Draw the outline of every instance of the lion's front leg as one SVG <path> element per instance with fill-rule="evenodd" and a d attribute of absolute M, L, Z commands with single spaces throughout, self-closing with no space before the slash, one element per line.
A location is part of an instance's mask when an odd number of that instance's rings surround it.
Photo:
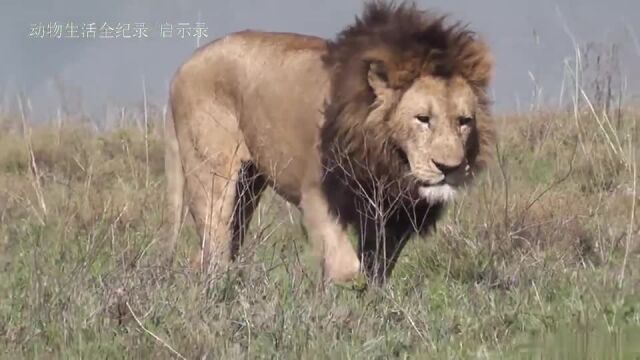
<path fill-rule="evenodd" d="M 357 279 L 359 275 L 360 266 L 360 262 L 348 238 L 345 226 L 338 221 L 340 220 L 330 213 L 326 198 L 319 189 L 314 189 L 303 194 L 301 205 L 305 226 L 313 245 L 316 254 L 320 255 L 322 259 L 323 269 L 325 279 L 339 283 L 350 282 Z"/>

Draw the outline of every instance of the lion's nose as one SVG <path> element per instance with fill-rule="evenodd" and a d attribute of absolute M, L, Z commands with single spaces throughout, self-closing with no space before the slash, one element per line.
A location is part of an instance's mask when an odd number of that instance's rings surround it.
<path fill-rule="evenodd" d="M 439 162 L 432 160 L 437 169 L 441 171 L 443 175 L 447 175 L 454 172 L 460 168 L 462 164 L 463 163 L 454 164 L 456 165 L 447 164 Z"/>

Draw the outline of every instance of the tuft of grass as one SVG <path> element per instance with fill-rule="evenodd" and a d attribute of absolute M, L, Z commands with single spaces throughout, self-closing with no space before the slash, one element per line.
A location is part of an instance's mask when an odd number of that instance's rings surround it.
<path fill-rule="evenodd" d="M 158 244 L 163 235 L 164 178 L 162 141 L 155 132 L 130 127 L 100 133 L 83 124 L 38 124 L 23 132 L 19 121 L 3 120 L 0 146 L 0 357 L 5 358 L 122 358 L 390 358 L 631 358 L 639 356 L 640 304 L 640 225 L 632 214 L 639 201 L 634 175 L 640 153 L 640 114 L 629 108 L 606 136 L 591 112 L 571 114 L 563 112 L 538 112 L 498 118 L 501 133 L 495 164 L 451 207 L 433 235 L 410 242 L 387 286 L 358 293 L 335 287 L 321 288 L 297 214 L 273 194 L 266 195 L 256 214 L 241 259 L 228 272 L 214 279 L 189 271 L 188 258 L 199 244 L 191 224 L 187 224 L 180 239 L 178 263 L 169 268 L 159 263 Z M 613 152 L 610 139 L 621 139 Z"/>

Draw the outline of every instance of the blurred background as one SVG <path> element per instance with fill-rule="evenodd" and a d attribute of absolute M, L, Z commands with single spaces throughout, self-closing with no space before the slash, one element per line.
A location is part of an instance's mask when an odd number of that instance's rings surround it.
<path fill-rule="evenodd" d="M 169 80 L 178 66 L 196 47 L 227 33 L 249 28 L 265 30 L 297 32 L 330 38 L 352 21 L 362 8 L 362 0 L 321 1 L 297 0 L 173 1 L 165 0 L 121 0 L 99 1 L 75 0 L 1 0 L 0 23 L 0 46 L 2 53 L 0 72 L 0 99 L 5 109 L 16 106 L 16 94 L 23 94 L 31 103 L 33 118 L 52 118 L 61 111 L 67 114 L 82 113 L 102 122 L 109 122 L 111 117 L 118 116 L 117 108 L 139 106 L 145 90 L 150 103 L 165 104 Z M 541 0 L 537 1 L 509 0 L 419 0 L 418 6 L 452 14 L 452 19 L 466 22 L 489 42 L 496 57 L 496 75 L 491 94 L 498 112 L 526 111 L 536 107 L 567 105 L 571 103 L 567 89 L 573 81 L 571 74 L 575 72 L 576 48 L 580 50 L 579 66 L 587 75 L 591 69 L 600 79 L 588 79 L 604 97 L 622 94 L 629 100 L 639 94 L 640 67 L 635 66 L 640 58 L 638 18 L 640 2 L 636 0 Z M 99 39 L 39 38 L 31 33 L 38 24 L 46 25 L 52 22 L 62 24 L 107 23 L 111 25 L 142 23 L 149 28 L 149 37 L 144 39 Z M 163 38 L 160 33 L 161 24 L 204 23 L 208 38 L 182 37 Z"/>

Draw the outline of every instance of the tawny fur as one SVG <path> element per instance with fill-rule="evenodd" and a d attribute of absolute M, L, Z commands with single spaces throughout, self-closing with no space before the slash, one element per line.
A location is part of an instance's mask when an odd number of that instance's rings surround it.
<path fill-rule="evenodd" d="M 488 161 L 494 136 L 486 90 L 490 80 L 491 60 L 487 47 L 471 32 L 459 25 L 446 26 L 445 19 L 419 10 L 411 5 L 390 5 L 379 2 L 366 5 L 363 16 L 331 41 L 305 35 L 248 31 L 229 35 L 204 46 L 182 65 L 172 81 L 170 99 L 174 122 L 167 125 L 166 169 L 173 228 L 168 245 L 173 250 L 178 235 L 183 205 L 188 207 L 201 237 L 202 250 L 195 260 L 202 266 L 225 265 L 236 256 L 252 213 L 265 187 L 270 185 L 279 195 L 302 209 L 303 219 L 313 244 L 322 257 L 325 276 L 332 281 L 349 281 L 362 269 L 370 276 L 383 279 L 389 274 L 409 235 L 430 229 L 442 211 L 446 197 L 456 192 L 437 182 L 475 173 Z M 427 127 L 414 122 L 413 112 L 433 111 L 433 124 Z M 346 228 L 352 224 L 361 235 L 357 255 L 348 239 Z M 441 171 L 443 164 L 455 165 L 456 172 L 447 178 Z M 457 119 L 473 116 L 472 124 L 459 125 Z"/>

